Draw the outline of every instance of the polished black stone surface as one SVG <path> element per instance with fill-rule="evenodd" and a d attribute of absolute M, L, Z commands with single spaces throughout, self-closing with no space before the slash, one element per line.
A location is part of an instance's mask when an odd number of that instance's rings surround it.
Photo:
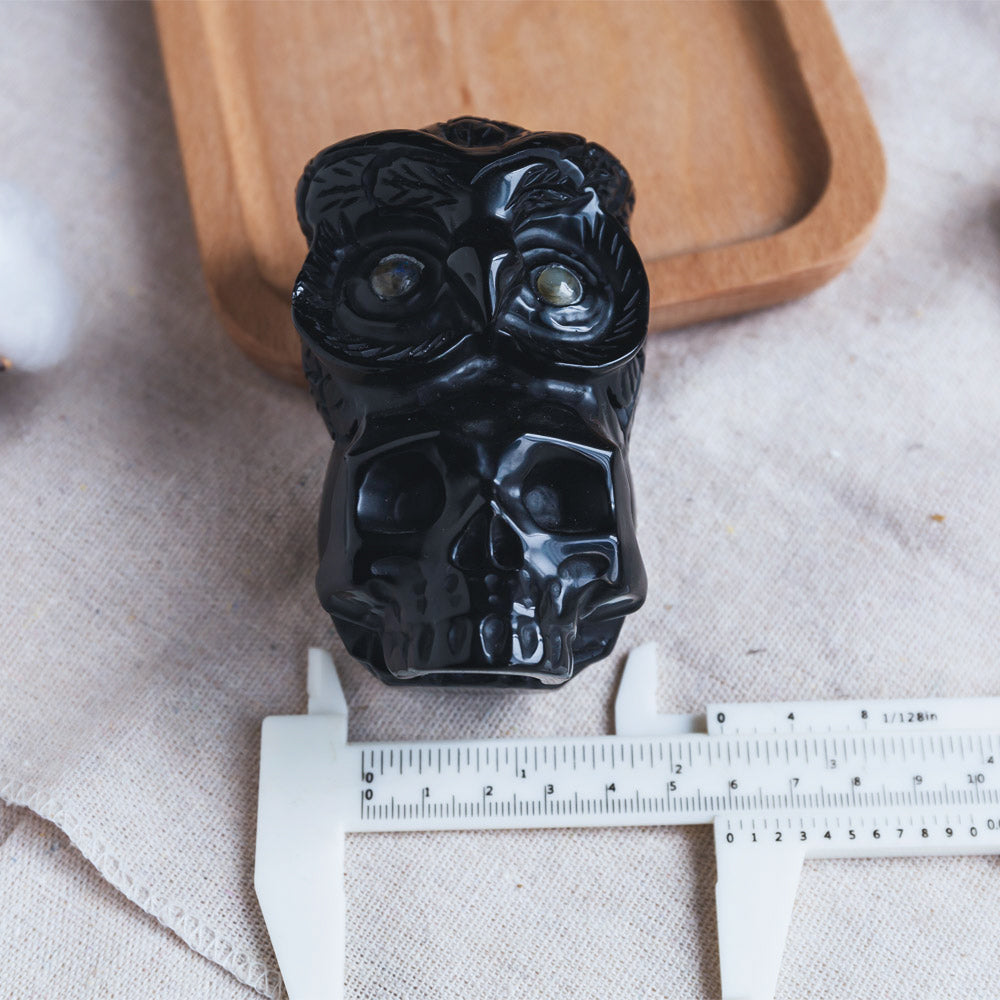
<path fill-rule="evenodd" d="M 541 686 L 558 684 L 611 651 L 625 615 L 642 605 L 647 583 L 635 536 L 634 505 L 627 454 L 629 432 L 641 378 L 649 290 L 641 260 L 627 233 L 634 192 L 625 168 L 606 150 L 573 134 L 530 132 L 502 123 L 466 117 L 420 130 L 385 131 L 347 140 L 323 150 L 307 166 L 297 189 L 298 216 L 310 247 L 292 297 L 310 388 L 334 441 L 320 513 L 318 594 L 350 653 L 388 683 Z"/>

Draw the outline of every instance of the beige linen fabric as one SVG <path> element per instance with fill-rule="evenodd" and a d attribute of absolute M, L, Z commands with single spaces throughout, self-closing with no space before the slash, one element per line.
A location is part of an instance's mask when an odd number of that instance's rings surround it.
<path fill-rule="evenodd" d="M 346 658 L 313 594 L 314 524 L 329 442 L 307 396 L 256 371 L 223 337 L 204 290 L 150 12 L 144 5 L 0 6 L 0 177 L 43 197 L 64 226 L 64 258 L 83 299 L 80 342 L 67 364 L 46 374 L 0 377 L 0 797 L 19 810 L 0 810 L 0 998 L 279 997 L 280 981 L 251 886 L 259 725 L 264 715 L 303 711 L 305 650 L 314 643 L 334 650 L 351 710 L 352 740 L 604 733 L 624 651 L 651 638 L 661 647 L 660 709 L 694 711 L 712 700 L 998 694 L 1000 542 L 1000 6 L 838 5 L 833 11 L 882 133 L 891 169 L 886 206 L 873 242 L 848 273 L 807 299 L 774 311 L 651 338 L 632 451 L 650 599 L 626 625 L 616 655 L 550 695 L 391 691 Z M 711 841 L 707 828 L 351 836 L 347 842 L 348 998 L 457 1000 L 718 997 Z M 1000 868 L 992 858 L 807 863 L 782 971 L 779 998 L 983 998 L 1000 996 Z"/>
<path fill-rule="evenodd" d="M 218 966 L 179 944 L 176 937 L 106 883 L 70 844 L 65 834 L 27 810 L 0 806 L 0 896 L 3 918 L 0 924 L 0 944 L 4 955 L 1 996 L 53 1000 L 64 997 L 108 998 L 130 996 L 176 1000 L 240 1000 L 254 994 Z"/>

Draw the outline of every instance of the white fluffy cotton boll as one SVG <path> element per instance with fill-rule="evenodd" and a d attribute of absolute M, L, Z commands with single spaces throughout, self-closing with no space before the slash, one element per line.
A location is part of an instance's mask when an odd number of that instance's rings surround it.
<path fill-rule="evenodd" d="M 72 342 L 75 318 L 75 295 L 60 260 L 62 249 L 58 225 L 50 210 L 32 194 L 13 184 L 0 181 L 0 357 L 8 360 L 13 369 L 33 371 L 53 365 L 67 355 Z"/>

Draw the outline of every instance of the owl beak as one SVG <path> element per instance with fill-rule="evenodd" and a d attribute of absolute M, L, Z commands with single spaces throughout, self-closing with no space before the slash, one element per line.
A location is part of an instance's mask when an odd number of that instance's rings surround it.
<path fill-rule="evenodd" d="M 498 287 L 500 271 L 514 250 L 508 246 L 498 246 L 492 243 L 464 246 L 456 250 L 448 257 L 447 265 L 468 289 L 479 308 L 484 326 L 489 327 L 494 319 L 498 303 Z"/>

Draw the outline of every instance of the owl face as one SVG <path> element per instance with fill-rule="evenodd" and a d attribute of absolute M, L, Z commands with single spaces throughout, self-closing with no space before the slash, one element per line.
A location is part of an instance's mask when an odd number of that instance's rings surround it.
<path fill-rule="evenodd" d="M 616 160 L 576 136 L 531 133 L 474 120 L 461 135 L 453 123 L 421 132 L 383 132 L 329 148 L 308 166 L 298 191 L 299 217 L 311 247 L 293 292 L 293 318 L 301 335 L 311 387 L 335 441 L 321 510 L 318 591 L 350 651 L 389 682 L 557 684 L 610 650 L 625 614 L 641 604 L 646 582 L 635 541 L 626 441 L 641 370 L 649 300 L 644 271 L 626 228 L 632 188 Z M 466 146 L 457 141 L 476 130 L 489 141 Z"/>
<path fill-rule="evenodd" d="M 317 170 L 300 200 L 312 245 L 294 292 L 292 312 L 298 327 L 317 349 L 338 363 L 369 370 L 436 361 L 448 355 L 452 363 L 476 350 L 503 356 L 534 370 L 598 369 L 623 363 L 639 352 L 645 335 L 648 292 L 640 259 L 622 224 L 603 210 L 582 169 L 557 150 L 530 145 L 491 158 L 446 147 L 407 150 L 389 142 L 389 149 L 355 152 Z"/>

